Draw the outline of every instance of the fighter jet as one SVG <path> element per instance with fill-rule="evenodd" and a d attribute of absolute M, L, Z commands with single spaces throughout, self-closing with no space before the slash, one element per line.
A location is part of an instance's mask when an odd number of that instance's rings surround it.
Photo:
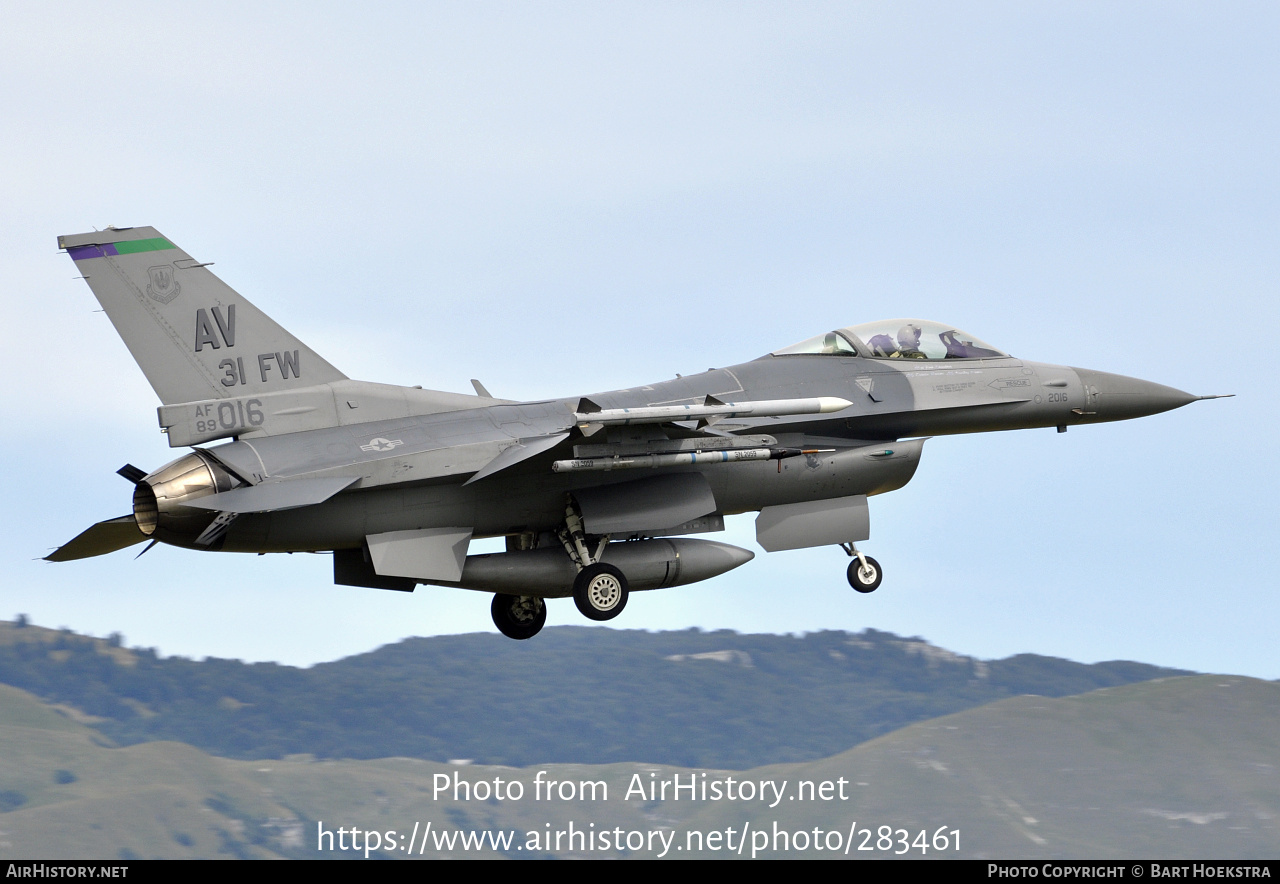
<path fill-rule="evenodd" d="M 137 227 L 58 237 L 160 399 L 157 419 L 171 447 L 191 450 L 151 473 L 128 464 L 117 472 L 134 485 L 131 513 L 96 524 L 45 558 L 57 562 L 96 556 L 150 540 L 204 552 L 331 552 L 336 584 L 404 591 L 425 583 L 490 592 L 494 625 L 513 640 L 533 637 L 546 621 L 546 599 L 572 597 L 584 617 L 606 622 L 623 612 L 630 592 L 691 584 L 750 562 L 752 551 L 691 535 L 721 531 L 725 516 L 756 511 L 756 540 L 766 552 L 838 544 L 850 557 L 846 579 L 864 594 L 880 587 L 883 569 L 856 545 L 870 538 L 868 498 L 901 488 L 913 477 L 927 436 L 1098 423 L 1154 415 L 1203 398 L 1150 382 L 1103 372 L 1025 361 L 942 322 L 900 319 L 839 328 L 738 365 L 619 390 L 526 403 L 495 398 L 476 380 L 474 395 L 351 380 L 153 228 Z M 472 539 L 506 537 L 504 553 L 468 555 Z"/>

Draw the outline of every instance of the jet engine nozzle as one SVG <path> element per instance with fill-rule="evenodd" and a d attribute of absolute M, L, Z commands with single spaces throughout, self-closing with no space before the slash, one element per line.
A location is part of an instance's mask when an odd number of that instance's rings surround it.
<path fill-rule="evenodd" d="M 145 476 L 136 485 L 133 497 L 133 510 L 138 527 L 144 535 L 172 543 L 189 543 L 197 538 L 216 516 L 214 512 L 184 506 L 188 501 L 232 489 L 237 483 L 236 479 L 211 458 L 199 451 L 178 459 Z"/>

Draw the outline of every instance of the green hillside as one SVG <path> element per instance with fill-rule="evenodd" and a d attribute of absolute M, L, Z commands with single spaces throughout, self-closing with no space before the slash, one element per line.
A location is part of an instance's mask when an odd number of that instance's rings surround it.
<path fill-rule="evenodd" d="M 352 858 L 358 851 L 318 850 L 319 830 L 373 830 L 396 850 L 372 849 L 373 857 L 403 858 L 413 826 L 431 827 L 425 851 L 415 834 L 414 856 L 653 856 L 666 844 L 668 856 L 685 856 L 700 843 L 707 857 L 726 857 L 725 840 L 749 832 L 743 855 L 771 855 L 774 826 L 791 840 L 777 856 L 838 858 L 854 825 L 853 858 L 883 856 L 903 848 L 896 833 L 947 833 L 948 850 L 905 848 L 908 856 L 1039 858 L 1280 858 L 1280 685 L 1237 677 L 1197 676 L 1126 685 L 1068 698 L 1017 697 L 909 726 L 826 759 L 733 772 L 638 764 L 487 767 L 402 759 L 327 762 L 308 757 L 269 761 L 228 760 L 168 741 L 110 748 L 97 732 L 16 689 L 0 688 L 0 851 L 3 858 L 280 857 Z M 782 783 L 782 799 L 720 800 L 626 795 L 629 785 L 668 782 L 676 774 L 685 782 Z M 449 788 L 435 796 L 436 774 L 474 784 L 519 781 L 525 793 L 520 800 L 475 794 L 455 802 Z M 539 771 L 543 780 L 605 783 L 609 793 L 534 798 Z M 589 849 L 586 835 L 607 831 L 656 839 L 654 849 Z M 511 834 L 505 849 L 463 850 L 458 833 Z M 838 832 L 841 850 L 815 852 L 813 830 L 828 840 Z M 549 835 L 577 830 L 579 841 L 546 849 Z M 888 851 L 876 850 L 880 825 L 893 830 Z M 812 796 L 797 798 L 800 781 L 813 782 Z"/>
<path fill-rule="evenodd" d="M 1087 665 L 1032 654 L 986 662 L 954 654 L 923 641 L 871 630 L 787 636 L 690 631 L 654 633 L 575 627 L 548 628 L 536 643 L 514 643 L 492 633 L 411 639 L 372 652 L 305 669 L 213 659 L 198 662 L 125 647 L 120 639 L 95 639 L 33 626 L 0 623 L 0 681 L 65 707 L 116 745 L 174 739 L 224 757 L 251 759 L 309 753 L 322 758 L 410 757 L 438 761 L 463 758 L 518 766 L 554 762 L 605 764 L 631 761 L 742 769 L 764 764 L 819 759 L 915 722 L 1027 693 L 1062 696 L 1184 672 L 1128 662 Z"/>
<path fill-rule="evenodd" d="M 842 775 L 859 784 L 842 810 L 851 819 L 915 831 L 944 827 L 962 829 L 962 856 L 1016 858 L 1280 858 L 1280 684 L 1231 676 L 1199 676 L 1169 679 L 1100 690 L 1071 698 L 1018 697 L 908 727 L 802 769 L 809 779 L 829 779 Z M 790 803 L 777 819 L 785 828 L 811 827 L 831 818 L 818 807 Z M 726 808 L 707 808 L 688 824 L 707 827 L 733 818 Z"/>

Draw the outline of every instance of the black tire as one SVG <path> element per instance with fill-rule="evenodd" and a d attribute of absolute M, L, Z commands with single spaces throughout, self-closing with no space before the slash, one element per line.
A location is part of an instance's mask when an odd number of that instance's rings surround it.
<path fill-rule="evenodd" d="M 491 613 L 494 624 L 504 636 L 517 640 L 526 640 L 537 634 L 545 623 L 547 614 L 545 602 L 542 598 L 495 594 L 491 607 Z"/>
<path fill-rule="evenodd" d="M 626 606 L 629 593 L 627 580 L 620 570 L 608 564 L 597 563 L 583 569 L 575 579 L 573 595 L 579 611 L 590 620 L 607 621 L 619 615 Z"/>
<path fill-rule="evenodd" d="M 869 593 L 874 591 L 880 586 L 883 576 L 883 571 L 876 560 L 868 556 L 866 560 L 868 569 L 873 573 L 870 580 L 862 573 L 860 560 L 855 557 L 850 564 L 847 571 L 847 578 L 851 587 L 861 593 Z"/>

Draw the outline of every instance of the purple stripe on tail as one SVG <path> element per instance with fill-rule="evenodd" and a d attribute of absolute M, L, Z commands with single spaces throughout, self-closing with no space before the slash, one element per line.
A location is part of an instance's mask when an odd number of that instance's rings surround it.
<path fill-rule="evenodd" d="M 107 256 L 116 256 L 118 253 L 114 244 L 109 243 L 100 245 L 90 245 L 68 248 L 68 254 L 76 261 Z"/>

